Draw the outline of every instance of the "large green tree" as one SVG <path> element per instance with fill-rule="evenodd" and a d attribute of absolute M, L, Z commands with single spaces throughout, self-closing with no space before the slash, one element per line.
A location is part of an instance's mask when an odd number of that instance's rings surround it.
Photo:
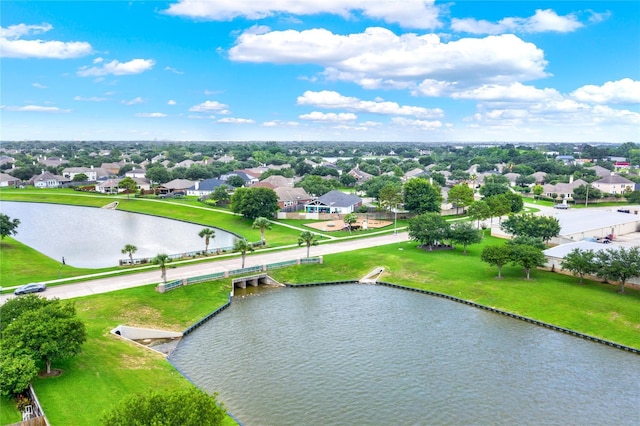
<path fill-rule="evenodd" d="M 453 243 L 462 244 L 464 254 L 468 253 L 467 252 L 467 246 L 472 244 L 476 244 L 482 241 L 482 237 L 478 229 L 469 222 L 457 222 L 451 227 L 450 234 L 450 238 Z"/>
<path fill-rule="evenodd" d="M 560 231 L 560 225 L 558 219 L 552 216 L 536 215 L 532 213 L 526 213 L 517 215 L 511 214 L 506 220 L 501 223 L 501 229 L 510 234 L 516 236 L 522 236 L 537 237 L 546 242 L 559 235 Z"/>
<path fill-rule="evenodd" d="M 525 271 L 527 280 L 530 280 L 530 272 L 532 268 L 543 266 L 545 262 L 546 258 L 544 254 L 540 248 L 534 246 L 522 244 L 511 246 L 511 260 L 514 264 L 522 266 Z"/>
<path fill-rule="evenodd" d="M 442 197 L 439 186 L 430 184 L 428 180 L 423 178 L 414 178 L 409 180 L 405 183 L 403 188 L 404 196 L 404 203 L 405 209 L 417 214 L 421 214 L 429 212 L 435 212 L 439 213 L 441 211 Z"/>
<path fill-rule="evenodd" d="M 593 250 L 581 250 L 576 248 L 574 249 L 564 257 L 561 264 L 562 268 L 572 272 L 574 276 L 580 276 L 580 284 L 583 284 L 583 278 L 585 274 L 591 274 L 597 272 L 597 264 L 595 260 L 595 255 Z"/>
<path fill-rule="evenodd" d="M 481 255 L 481 259 L 482 261 L 498 268 L 498 274 L 497 278 L 501 279 L 501 271 L 503 266 L 509 263 L 511 259 L 511 247 L 507 245 L 502 245 L 498 246 L 487 246 L 482 250 Z"/>
<path fill-rule="evenodd" d="M 331 191 L 340 187 L 340 182 L 336 179 L 326 179 L 321 176 L 317 175 L 306 175 L 300 182 L 296 183 L 296 187 L 301 187 L 308 193 L 314 196 L 318 197 L 323 195 Z"/>
<path fill-rule="evenodd" d="M 474 200 L 474 194 L 473 189 L 469 187 L 466 183 L 462 183 L 452 187 L 449 191 L 448 196 L 448 202 L 455 206 L 457 215 L 459 208 L 464 208 L 472 204 Z"/>
<path fill-rule="evenodd" d="M 240 214 L 249 219 L 253 220 L 259 217 L 264 217 L 269 218 L 275 215 L 279 208 L 277 195 L 273 189 L 264 187 L 252 187 L 248 188 L 237 188 L 231 199 L 231 210 L 235 213 Z"/>
<path fill-rule="evenodd" d="M 500 194 L 483 198 L 483 201 L 485 201 L 489 207 L 490 211 L 490 217 L 492 222 L 494 216 L 500 218 L 505 215 L 511 212 L 511 203 L 505 196 L 505 194 Z"/>
<path fill-rule="evenodd" d="M 54 360 L 70 357 L 79 354 L 82 345 L 86 340 L 86 331 L 83 322 L 76 317 L 76 311 L 73 303 L 64 303 L 57 298 L 36 309 L 30 309 L 23 312 L 3 329 L 1 347 L 4 356 L 18 357 L 26 355 L 45 363 L 47 375 L 51 373 L 51 365 Z"/>
<path fill-rule="evenodd" d="M 0 383 L 2 383 L 0 390 L 0 394 L 5 395 L 17 395 L 27 389 L 30 383 L 38 375 L 38 369 L 35 360 L 29 355 L 25 355 L 9 356 L 5 353 L 0 359 Z"/>
<path fill-rule="evenodd" d="M 127 199 L 130 199 L 130 194 L 131 192 L 135 192 L 137 188 L 137 184 L 135 180 L 133 178 L 129 177 L 125 177 L 119 182 L 118 187 L 118 188 L 123 189 L 127 192 Z"/>
<path fill-rule="evenodd" d="M 480 228 L 480 221 L 488 219 L 491 215 L 491 210 L 488 203 L 484 200 L 478 200 L 470 204 L 468 210 L 468 214 L 472 219 L 477 221 L 477 227 Z"/>
<path fill-rule="evenodd" d="M 618 281 L 620 282 L 620 286 L 619 293 L 624 294 L 626 281 L 630 278 L 640 276 L 640 249 L 638 246 L 629 248 L 624 247 L 612 248 L 600 251 L 596 255 L 597 275 L 604 279 Z"/>
<path fill-rule="evenodd" d="M 6 236 L 13 235 L 17 235 L 17 228 L 20 224 L 20 220 L 16 218 L 12 219 L 6 214 L 0 214 L 0 239 L 4 239 Z"/>
<path fill-rule="evenodd" d="M 419 242 L 421 246 L 428 247 L 431 251 L 435 245 L 449 238 L 450 234 L 449 224 L 437 213 L 424 213 L 409 220 L 408 227 L 408 233 L 410 238 Z"/>
<path fill-rule="evenodd" d="M 174 390 L 162 392 L 156 391 L 140 394 L 124 399 L 107 413 L 102 419 L 102 424 L 106 426 L 144 426 L 148 425 L 161 426 L 218 426 L 222 424 L 226 416 L 226 410 L 223 404 L 216 400 L 216 395 L 210 395 L 194 386 L 184 390 Z"/>

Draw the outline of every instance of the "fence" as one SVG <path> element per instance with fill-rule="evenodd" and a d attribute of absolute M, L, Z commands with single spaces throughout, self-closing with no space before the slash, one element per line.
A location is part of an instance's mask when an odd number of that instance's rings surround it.
<path fill-rule="evenodd" d="M 206 250 L 200 250 L 167 255 L 170 260 L 186 259 L 209 255 L 219 255 L 225 253 L 233 252 L 234 248 L 231 246 L 227 247 L 219 247 Z M 149 257 L 142 258 L 132 258 L 119 259 L 119 266 L 132 265 L 139 265 L 151 263 L 154 259 Z M 262 245 L 262 241 L 251 243 L 254 247 L 258 247 Z"/>
<path fill-rule="evenodd" d="M 166 283 L 157 284 L 156 291 L 163 293 L 183 286 L 227 277 L 241 274 L 259 272 L 290 266 L 305 264 L 323 264 L 323 259 L 322 255 L 317 257 L 303 258 L 267 264 L 257 265 L 209 274 L 186 278 L 177 279 Z"/>

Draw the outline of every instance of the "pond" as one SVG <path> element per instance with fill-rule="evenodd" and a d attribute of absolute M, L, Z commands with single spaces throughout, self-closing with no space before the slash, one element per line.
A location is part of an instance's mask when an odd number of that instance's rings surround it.
<path fill-rule="evenodd" d="M 1 201 L 0 211 L 13 219 L 17 218 L 21 221 L 15 239 L 60 262 L 64 256 L 66 264 L 76 267 L 97 268 L 117 266 L 119 259 L 128 258 L 121 251 L 127 243 L 137 247 L 134 258 L 154 257 L 159 253 L 176 254 L 204 250 L 204 239 L 197 235 L 205 226 L 169 219 L 109 209 L 38 203 L 11 202 Z M 209 249 L 220 247 L 232 247 L 236 237 L 228 232 L 216 229 L 215 238 L 211 239 Z"/>
<path fill-rule="evenodd" d="M 261 290 L 252 295 L 234 299 L 230 307 L 183 339 L 169 359 L 200 387 L 210 392 L 217 392 L 229 411 L 245 425 L 432 425 L 437 424 L 490 425 L 631 425 L 640 424 L 639 395 L 640 359 L 637 355 L 436 297 L 375 285 L 353 284 L 334 286 Z"/>

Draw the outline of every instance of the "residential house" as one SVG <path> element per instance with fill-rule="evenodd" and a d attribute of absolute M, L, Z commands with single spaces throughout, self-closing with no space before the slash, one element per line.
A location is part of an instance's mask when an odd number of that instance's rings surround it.
<path fill-rule="evenodd" d="M 508 179 L 510 186 L 516 186 L 516 182 L 517 180 L 521 175 L 518 173 L 507 173 L 503 175 Z"/>
<path fill-rule="evenodd" d="M 281 211 L 296 211 L 310 202 L 311 202 L 312 198 L 302 187 L 276 187 L 274 190 L 277 196 L 279 206 Z"/>
<path fill-rule="evenodd" d="M 100 167 L 102 169 L 107 171 L 110 175 L 114 176 L 118 176 L 119 174 L 120 168 L 126 163 L 102 163 Z"/>
<path fill-rule="evenodd" d="M 566 165 L 570 165 L 575 163 L 575 157 L 571 155 L 559 155 L 555 157 L 555 160 L 560 161 L 561 161 Z"/>
<path fill-rule="evenodd" d="M 362 205 L 362 199 L 355 195 L 347 194 L 337 190 L 333 190 L 316 199 L 311 201 L 305 205 L 305 211 L 308 213 L 327 213 L 346 214 L 354 212 L 359 207 Z"/>
<path fill-rule="evenodd" d="M 193 185 L 187 189 L 187 195 L 191 196 L 204 197 L 208 197 L 217 188 L 221 186 L 229 186 L 223 180 L 211 178 L 196 182 Z"/>
<path fill-rule="evenodd" d="M 46 156 L 41 159 L 38 159 L 38 162 L 46 167 L 58 167 L 64 164 L 68 163 L 68 160 L 62 158 L 56 157 L 51 157 L 47 158 Z"/>
<path fill-rule="evenodd" d="M 406 172 L 402 178 L 402 182 L 403 180 L 405 182 L 413 178 L 420 177 L 425 177 L 426 173 L 424 169 L 419 168 L 415 168 Z"/>
<path fill-rule="evenodd" d="M 226 181 L 232 176 L 238 176 L 242 178 L 245 182 L 245 186 L 250 186 L 255 184 L 259 182 L 259 177 L 250 172 L 243 170 L 235 170 L 235 171 L 225 174 L 220 177 L 221 180 Z"/>
<path fill-rule="evenodd" d="M 146 178 L 146 169 L 137 168 L 136 169 L 132 169 L 132 170 L 125 173 L 125 177 L 138 178 Z"/>
<path fill-rule="evenodd" d="M 576 188 L 582 185 L 587 185 L 587 182 L 581 179 L 575 180 L 575 182 L 571 175 L 570 183 L 559 183 L 554 185 L 548 184 L 543 185 L 543 194 L 549 197 L 553 197 L 553 194 L 557 194 L 558 199 L 565 199 L 573 198 L 573 193 Z"/>
<path fill-rule="evenodd" d="M 545 181 L 547 174 L 546 172 L 538 171 L 540 172 L 536 172 L 531 175 L 532 176 L 535 178 L 535 184 L 543 184 Z"/>
<path fill-rule="evenodd" d="M 0 166 L 2 166 L 6 164 L 15 164 L 15 158 L 9 156 L 1 155 L 0 156 Z"/>
<path fill-rule="evenodd" d="M 597 166 L 597 165 L 590 168 L 588 169 L 590 170 L 594 170 L 596 174 L 596 176 L 603 177 L 610 176 L 612 172 L 608 169 L 605 168 L 601 166 Z"/>
<path fill-rule="evenodd" d="M 288 187 L 292 188 L 294 185 L 294 178 L 287 178 L 283 176 L 277 175 L 272 175 L 260 181 L 260 184 L 265 183 L 271 184 L 274 188 L 281 187 Z"/>
<path fill-rule="evenodd" d="M 109 177 L 110 173 L 106 170 L 101 168 L 95 168 L 93 166 L 89 167 L 69 167 L 62 170 L 62 175 L 72 181 L 76 175 L 83 174 L 87 175 L 87 181 L 96 181 L 102 178 L 104 179 Z"/>
<path fill-rule="evenodd" d="M 64 184 L 69 182 L 70 180 L 62 176 L 55 175 L 49 172 L 43 170 L 41 174 L 33 177 L 29 180 L 29 184 L 37 188 L 56 188 L 60 187 Z"/>
<path fill-rule="evenodd" d="M 96 191 L 101 193 L 110 194 L 116 194 L 125 190 L 119 187 L 120 182 L 124 179 L 120 178 L 114 178 L 112 179 L 108 179 L 97 184 L 96 187 Z M 147 191 L 151 189 L 151 184 L 149 180 L 145 178 L 132 178 L 136 183 L 138 191 L 139 190 Z"/>
<path fill-rule="evenodd" d="M 20 179 L 5 173 L 0 173 L 0 187 L 7 187 L 18 186 L 22 183 Z"/>
<path fill-rule="evenodd" d="M 162 195 L 173 194 L 181 194 L 186 195 L 189 189 L 195 185 L 194 181 L 183 179 L 175 179 L 158 187 L 158 193 Z"/>
<path fill-rule="evenodd" d="M 355 178 L 358 185 L 361 184 L 374 177 L 373 175 L 360 170 L 358 165 L 357 165 L 349 171 L 348 174 Z"/>
<path fill-rule="evenodd" d="M 607 194 L 623 194 L 626 190 L 633 191 L 636 183 L 628 179 L 621 176 L 614 174 L 609 175 L 591 183 L 593 187 Z"/>

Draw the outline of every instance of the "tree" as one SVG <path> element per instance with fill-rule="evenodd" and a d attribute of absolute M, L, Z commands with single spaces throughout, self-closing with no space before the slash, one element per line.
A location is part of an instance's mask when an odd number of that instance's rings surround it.
<path fill-rule="evenodd" d="M 161 392 L 157 391 L 137 395 L 124 399 L 102 418 L 102 424 L 107 426 L 144 425 L 169 426 L 173 425 L 190 426 L 217 426 L 222 424 L 226 415 L 226 410 L 223 404 L 216 400 L 216 395 L 210 395 L 194 386 L 183 390 L 174 390 Z"/>
<path fill-rule="evenodd" d="M 357 214 L 355 213 L 349 213 L 344 216 L 343 221 L 348 228 L 351 235 L 352 228 L 352 225 L 357 222 L 358 218 Z"/>
<path fill-rule="evenodd" d="M 75 174 L 72 180 L 74 182 L 84 182 L 88 180 L 88 176 L 87 175 L 83 173 Z"/>
<path fill-rule="evenodd" d="M 25 311 L 6 326 L 2 334 L 2 351 L 4 356 L 17 357 L 25 355 L 45 363 L 47 375 L 51 373 L 51 364 L 55 360 L 72 356 L 79 354 L 82 345 L 86 340 L 86 332 L 84 324 L 76 316 L 75 306 L 71 303 L 63 303 L 58 299 L 54 299 L 40 308 Z"/>
<path fill-rule="evenodd" d="M 204 238 L 205 242 L 205 247 L 204 254 L 206 255 L 208 251 L 208 248 L 211 238 L 215 238 L 215 230 L 211 228 L 203 228 L 198 234 L 199 238 Z"/>
<path fill-rule="evenodd" d="M 228 191 L 228 187 L 225 185 L 220 185 L 214 189 L 212 193 L 209 195 L 209 199 L 213 200 L 216 205 L 227 204 L 230 200 L 231 197 Z"/>
<path fill-rule="evenodd" d="M 482 196 L 486 198 L 502 194 L 506 194 L 509 190 L 508 186 L 504 184 L 489 182 L 485 181 L 485 185 L 481 186 L 479 191 Z"/>
<path fill-rule="evenodd" d="M 252 252 L 254 249 L 253 245 L 245 239 L 238 239 L 234 241 L 233 251 L 236 252 L 241 252 L 242 264 L 241 268 L 245 268 L 245 262 L 247 251 Z"/>
<path fill-rule="evenodd" d="M 487 202 L 483 200 L 475 201 L 469 205 L 468 212 L 469 216 L 474 220 L 477 220 L 477 227 L 480 228 L 480 221 L 491 217 L 491 211 L 489 206 Z"/>
<path fill-rule="evenodd" d="M 509 192 L 503 195 L 509 202 L 510 204 L 510 212 L 513 213 L 517 213 L 523 210 L 524 206 L 524 202 L 522 198 L 523 197 L 518 194 L 513 192 Z"/>
<path fill-rule="evenodd" d="M 254 229 L 260 229 L 261 237 L 261 242 L 262 246 L 266 246 L 265 234 L 265 230 L 270 230 L 271 228 L 271 221 L 265 217 L 259 217 L 254 220 L 252 227 Z"/>
<path fill-rule="evenodd" d="M 118 188 L 123 189 L 127 192 L 127 199 L 130 199 L 130 194 L 131 192 L 135 192 L 137 188 L 137 183 L 133 178 L 129 177 L 125 177 L 119 182 L 118 187 Z"/>
<path fill-rule="evenodd" d="M 121 251 L 122 254 L 128 254 L 128 255 L 130 259 L 132 265 L 133 263 L 133 254 L 137 251 L 137 247 L 134 245 L 130 244 L 126 244 L 122 250 Z"/>
<path fill-rule="evenodd" d="M 490 210 L 490 218 L 497 217 L 501 218 L 504 215 L 508 214 L 511 210 L 511 203 L 503 194 L 499 194 L 484 198 Z"/>
<path fill-rule="evenodd" d="M 452 187 L 449 191 L 448 196 L 448 202 L 456 206 L 456 214 L 458 214 L 458 208 L 464 208 L 472 204 L 474 200 L 474 194 L 473 189 L 466 184 L 462 183 Z"/>
<path fill-rule="evenodd" d="M 20 220 L 16 218 L 11 220 L 8 215 L 0 214 L 0 239 L 3 239 L 7 236 L 12 235 L 17 235 L 17 228 L 20 224 Z"/>
<path fill-rule="evenodd" d="M 482 238 L 478 229 L 473 226 L 470 222 L 457 222 L 451 227 L 450 236 L 453 243 L 463 244 L 463 251 L 465 255 L 467 252 L 467 245 L 475 244 L 481 242 Z"/>
<path fill-rule="evenodd" d="M 428 247 L 431 251 L 435 245 L 449 237 L 449 225 L 438 213 L 425 213 L 409 220 L 408 227 L 408 233 L 410 238 L 419 242 L 421 246 Z"/>
<path fill-rule="evenodd" d="M 251 187 L 249 188 L 237 188 L 231 199 L 231 209 L 234 213 L 238 213 L 251 220 L 261 217 L 273 217 L 279 208 L 277 195 L 273 189 L 264 187 Z"/>
<path fill-rule="evenodd" d="M 0 383 L 2 383 L 0 394 L 5 395 L 17 395 L 27 389 L 31 380 L 37 376 L 38 370 L 35 360 L 29 355 L 8 356 L 4 355 L 0 360 Z"/>
<path fill-rule="evenodd" d="M 501 229 L 515 236 L 522 236 L 539 237 L 546 243 L 551 239 L 559 235 L 560 231 L 560 225 L 558 219 L 550 216 L 538 216 L 531 213 L 527 213 L 519 215 L 511 214 L 501 225 Z"/>
<path fill-rule="evenodd" d="M 307 250 L 307 259 L 310 255 L 310 247 L 313 245 L 317 245 L 320 243 L 318 242 L 319 236 L 309 231 L 303 231 L 300 235 L 298 239 L 298 245 L 300 246 L 305 243 Z"/>
<path fill-rule="evenodd" d="M 431 185 L 428 180 L 421 178 L 413 178 L 406 182 L 403 189 L 404 193 L 404 205 L 406 209 L 417 214 L 421 214 L 429 212 L 440 212 L 441 210 L 442 197 L 440 189 L 437 185 Z"/>
<path fill-rule="evenodd" d="M 595 260 L 595 255 L 593 250 L 581 250 L 576 248 L 566 255 L 561 264 L 562 268 L 571 271 L 574 276 L 580 276 L 580 284 L 583 284 L 583 278 L 585 274 L 591 274 L 597 272 L 597 264 Z"/>
<path fill-rule="evenodd" d="M 245 184 L 245 182 L 243 178 L 237 175 L 232 175 L 227 178 L 226 183 L 231 186 L 237 188 L 243 187 Z"/>
<path fill-rule="evenodd" d="M 546 258 L 540 248 L 529 245 L 519 244 L 511 247 L 511 259 L 514 264 L 522 266 L 525 270 L 526 274 L 526 279 L 530 280 L 530 272 L 532 268 L 544 265 Z"/>
<path fill-rule="evenodd" d="M 340 188 L 340 182 L 336 179 L 324 179 L 323 177 L 316 175 L 306 175 L 301 181 L 296 184 L 297 187 L 302 187 L 308 193 L 315 196 L 321 196 L 332 190 Z"/>
<path fill-rule="evenodd" d="M 620 281 L 620 287 L 619 293 L 625 294 L 625 284 L 628 279 L 632 277 L 640 276 L 640 247 L 634 247 L 628 248 L 622 247 L 615 249 L 610 249 L 599 251 L 596 255 L 597 275 L 602 278 L 609 280 Z"/>
<path fill-rule="evenodd" d="M 154 164 L 154 165 L 145 170 L 145 175 L 151 182 L 161 184 L 168 182 L 172 179 L 171 173 L 165 167 L 160 164 Z"/>
<path fill-rule="evenodd" d="M 511 247 L 504 245 L 499 246 L 487 246 L 482 250 L 481 255 L 481 259 L 482 261 L 498 268 L 498 274 L 497 278 L 501 279 L 501 270 L 504 265 L 508 263 L 511 259 Z"/>
<path fill-rule="evenodd" d="M 343 173 L 339 178 L 339 182 L 344 186 L 348 187 L 352 187 L 357 183 L 357 179 L 348 173 Z"/>
<path fill-rule="evenodd" d="M 402 193 L 402 188 L 400 183 L 386 183 L 383 187 L 379 189 L 378 195 L 378 199 L 382 208 L 386 210 L 390 210 L 403 202 Z"/>
<path fill-rule="evenodd" d="M 161 276 L 164 283 L 166 284 L 167 280 L 166 270 L 166 266 L 171 260 L 168 255 L 164 253 L 160 253 L 155 256 L 151 261 L 152 263 L 160 266 L 161 272 Z"/>
<path fill-rule="evenodd" d="M 9 324 L 25 312 L 42 308 L 53 301 L 35 294 L 29 294 L 16 298 L 9 298 L 4 304 L 0 306 L 0 335 Z"/>

